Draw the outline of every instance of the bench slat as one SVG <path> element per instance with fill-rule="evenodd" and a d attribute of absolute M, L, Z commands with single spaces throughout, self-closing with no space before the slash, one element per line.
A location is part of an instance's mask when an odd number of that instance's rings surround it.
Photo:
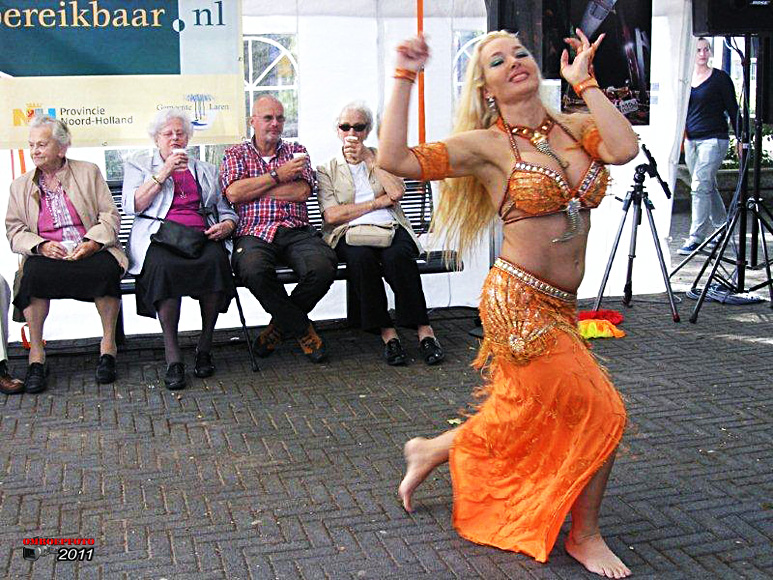
<path fill-rule="evenodd" d="M 401 206 L 412 227 L 418 236 L 429 231 L 433 207 L 431 187 L 429 183 L 415 180 L 406 180 L 406 193 L 401 201 Z M 417 258 L 417 264 L 420 274 L 442 273 L 461 270 L 463 266 L 457 269 L 452 262 L 449 268 L 443 259 L 443 251 L 426 252 Z M 110 180 L 108 183 L 114 200 L 121 216 L 119 238 L 122 244 L 127 245 L 134 218 L 123 213 L 122 200 L 122 182 L 117 180 Z M 307 202 L 307 207 L 310 224 L 320 230 L 323 222 L 316 197 L 312 195 Z M 292 270 L 285 266 L 277 267 L 278 280 L 283 283 L 298 283 L 298 278 Z M 128 276 L 121 280 L 121 292 L 125 295 L 135 293 L 136 285 L 133 277 Z M 339 262 L 336 277 L 337 281 L 346 279 L 346 265 Z"/>

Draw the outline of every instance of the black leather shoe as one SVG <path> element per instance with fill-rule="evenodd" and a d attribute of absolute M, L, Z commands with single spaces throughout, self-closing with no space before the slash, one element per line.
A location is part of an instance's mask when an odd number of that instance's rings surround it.
<path fill-rule="evenodd" d="M 388 365 L 397 366 L 406 364 L 407 356 L 399 339 L 395 338 L 388 341 L 384 346 L 384 357 Z"/>
<path fill-rule="evenodd" d="M 204 378 L 212 376 L 214 374 L 215 368 L 212 358 L 211 353 L 197 350 L 195 356 L 194 375 L 199 378 Z"/>
<path fill-rule="evenodd" d="M 116 360 L 114 356 L 108 354 L 104 354 L 100 356 L 98 365 L 95 374 L 97 383 L 105 384 L 113 383 L 116 379 L 117 374 L 116 371 Z"/>
<path fill-rule="evenodd" d="M 48 366 L 44 363 L 31 363 L 28 367 L 24 383 L 26 393 L 39 393 L 47 389 L 46 378 L 48 371 Z"/>
<path fill-rule="evenodd" d="M 426 337 L 420 341 L 419 350 L 427 365 L 434 365 L 440 363 L 445 357 L 444 352 L 438 341 L 433 337 Z"/>
<path fill-rule="evenodd" d="M 168 366 L 164 379 L 164 382 L 167 389 L 172 390 L 180 390 L 186 388 L 185 368 L 184 364 L 180 362 L 172 363 Z"/>

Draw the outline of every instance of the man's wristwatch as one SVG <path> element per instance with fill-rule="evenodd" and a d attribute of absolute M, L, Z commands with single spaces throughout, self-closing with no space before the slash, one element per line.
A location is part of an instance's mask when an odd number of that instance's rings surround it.
<path fill-rule="evenodd" d="M 269 173 L 270 177 L 278 184 L 280 183 L 280 179 L 278 174 L 275 169 L 274 171 L 272 168 Z"/>

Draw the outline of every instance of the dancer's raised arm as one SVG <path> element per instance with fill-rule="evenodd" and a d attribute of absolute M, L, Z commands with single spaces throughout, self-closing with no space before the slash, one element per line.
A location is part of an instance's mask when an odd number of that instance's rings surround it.
<path fill-rule="evenodd" d="M 407 138 L 409 111 L 412 87 L 420 71 L 428 60 L 430 52 L 424 36 L 420 35 L 401 43 L 396 47 L 395 72 L 395 82 L 390 100 L 385 110 L 379 136 L 380 148 L 378 156 L 378 165 L 391 173 L 405 178 L 420 179 L 441 179 L 445 177 L 458 177 L 475 173 L 477 166 L 484 162 L 478 136 L 473 132 L 455 135 L 441 142 L 421 145 L 416 148 L 409 148 Z M 432 170 L 428 174 L 428 168 L 431 164 Z"/>
<path fill-rule="evenodd" d="M 581 30 L 577 29 L 579 39 L 571 38 L 564 39 L 575 52 L 575 57 L 570 64 L 568 50 L 564 50 L 561 56 L 561 74 L 573 87 L 575 91 L 585 102 L 598 130 L 600 141 L 598 147 L 599 158 L 606 163 L 615 164 L 625 164 L 638 154 L 638 137 L 625 117 L 606 96 L 599 86 L 593 74 L 592 61 L 596 51 L 605 36 L 601 36 L 592 44 Z"/>

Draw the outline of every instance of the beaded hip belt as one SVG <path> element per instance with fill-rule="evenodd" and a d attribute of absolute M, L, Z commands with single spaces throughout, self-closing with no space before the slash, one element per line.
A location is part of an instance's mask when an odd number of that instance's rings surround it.
<path fill-rule="evenodd" d="M 493 266 L 500 269 L 517 278 L 524 283 L 538 291 L 551 297 L 567 302 L 574 302 L 577 298 L 576 294 L 567 292 L 554 287 L 531 274 L 521 269 L 515 265 L 501 258 L 497 258 Z"/>

